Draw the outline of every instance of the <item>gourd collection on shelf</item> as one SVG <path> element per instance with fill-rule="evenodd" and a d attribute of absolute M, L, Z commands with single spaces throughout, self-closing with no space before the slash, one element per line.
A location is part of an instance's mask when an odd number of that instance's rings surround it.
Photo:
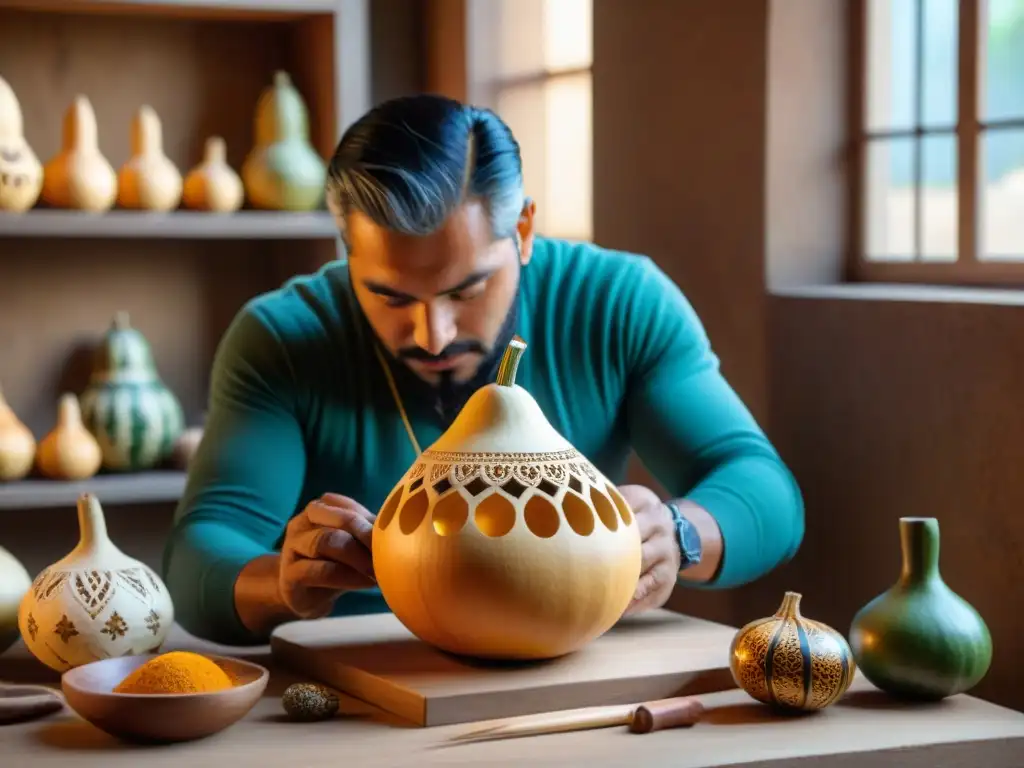
<path fill-rule="evenodd" d="M 227 162 L 225 139 L 215 135 L 206 139 L 203 159 L 184 176 L 164 152 L 162 124 L 157 112 L 146 104 L 138 109 L 131 124 L 131 156 L 117 171 L 100 149 L 96 116 L 88 96 L 78 94 L 64 114 L 61 150 L 42 164 L 26 140 L 21 106 L 11 86 L 0 76 L 0 211 L 22 213 L 41 203 L 53 208 L 103 213 L 116 206 L 124 209 L 159 212 L 171 211 L 181 207 L 220 214 L 238 211 L 246 198 L 253 208 L 297 212 L 316 210 L 322 205 L 326 165 L 310 143 L 308 109 L 287 73 L 279 71 L 260 95 L 255 110 L 254 143 L 238 174 Z"/>
<path fill-rule="evenodd" d="M 185 428 L 183 411 L 176 397 L 162 381 L 155 366 L 149 344 L 139 331 L 131 327 L 127 313 L 117 314 L 96 351 L 88 384 L 81 394 L 63 393 L 58 400 L 54 427 L 39 441 L 18 417 L 0 392 L 0 483 L 23 479 L 35 468 L 42 477 L 68 481 L 89 479 L 102 469 L 112 472 L 134 472 L 159 467 L 170 461 L 184 469 L 198 445 L 201 427 Z"/>

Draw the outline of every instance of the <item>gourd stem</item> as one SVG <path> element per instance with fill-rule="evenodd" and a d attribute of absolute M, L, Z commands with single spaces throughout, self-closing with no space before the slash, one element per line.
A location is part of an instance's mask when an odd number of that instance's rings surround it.
<path fill-rule="evenodd" d="M 800 602 L 803 594 L 795 592 L 787 591 L 785 594 L 781 604 L 775 615 L 777 618 L 800 618 Z"/>
<path fill-rule="evenodd" d="M 122 310 L 117 312 L 114 317 L 113 324 L 114 329 L 120 331 L 130 329 L 130 323 L 128 311 Z"/>
<path fill-rule="evenodd" d="M 107 530 L 102 508 L 98 500 L 93 494 L 86 493 L 79 496 L 77 506 L 80 535 L 79 549 L 86 550 L 107 539 Z"/>
<path fill-rule="evenodd" d="M 908 584 L 920 583 L 938 577 L 939 552 L 940 542 L 938 520 L 934 518 L 918 517 L 904 517 L 899 520 L 902 560 L 901 583 Z"/>
<path fill-rule="evenodd" d="M 516 334 L 510 341 L 500 362 L 496 380 L 499 385 L 511 387 L 515 385 L 515 380 L 518 366 L 527 345 L 525 341 Z"/>

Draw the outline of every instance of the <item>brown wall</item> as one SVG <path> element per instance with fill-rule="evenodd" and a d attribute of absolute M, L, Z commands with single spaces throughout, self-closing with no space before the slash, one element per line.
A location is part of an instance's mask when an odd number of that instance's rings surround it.
<path fill-rule="evenodd" d="M 802 484 L 807 508 L 807 535 L 796 559 L 757 584 L 722 595 L 678 590 L 674 607 L 738 624 L 773 612 L 786 588 L 804 592 L 806 613 L 846 632 L 857 608 L 895 581 L 899 566 L 897 519 L 902 515 L 938 516 L 943 531 L 942 569 L 948 583 L 986 617 L 994 638 L 994 666 L 975 694 L 1024 710 L 1024 671 L 1016 662 L 1024 629 L 1024 589 L 1016 581 L 1024 549 L 1024 482 L 1016 481 L 1019 434 L 1024 434 L 1020 394 L 1024 389 L 1024 358 L 1013 353 L 1024 338 L 1024 300 L 1010 307 L 1000 297 L 976 304 L 924 295 L 922 300 L 893 300 L 894 292 L 840 288 L 832 298 L 800 298 L 792 288 L 839 278 L 846 231 L 844 168 L 845 2 L 808 3 L 803 0 L 637 0 L 595 0 L 595 240 L 651 255 L 676 279 L 703 318 L 727 376 L 766 428 Z"/>

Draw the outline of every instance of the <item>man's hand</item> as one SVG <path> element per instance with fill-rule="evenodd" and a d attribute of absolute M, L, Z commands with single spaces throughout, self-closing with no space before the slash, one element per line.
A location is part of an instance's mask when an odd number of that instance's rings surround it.
<path fill-rule="evenodd" d="M 318 618 L 328 614 L 338 596 L 347 591 L 371 587 L 376 584 L 372 563 L 372 538 L 374 515 L 357 502 L 347 497 L 334 494 L 326 494 L 318 500 L 311 502 L 302 513 L 289 521 L 281 551 L 279 570 L 279 586 L 281 598 L 286 607 L 300 618 Z"/>
<path fill-rule="evenodd" d="M 631 508 L 637 521 L 642 543 L 642 560 L 641 573 L 633 599 L 625 612 L 625 616 L 660 607 L 668 600 L 675 586 L 682 559 L 670 510 L 653 491 L 641 485 L 625 485 L 617 488 Z"/>

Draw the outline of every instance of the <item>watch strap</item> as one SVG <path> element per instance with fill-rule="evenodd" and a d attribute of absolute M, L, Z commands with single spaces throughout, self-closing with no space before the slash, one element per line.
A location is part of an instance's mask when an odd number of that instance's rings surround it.
<path fill-rule="evenodd" d="M 694 525 L 682 513 L 676 503 L 670 501 L 665 503 L 671 514 L 675 530 L 677 542 L 681 553 L 681 569 L 698 564 L 702 557 L 702 549 L 699 533 Z"/>

